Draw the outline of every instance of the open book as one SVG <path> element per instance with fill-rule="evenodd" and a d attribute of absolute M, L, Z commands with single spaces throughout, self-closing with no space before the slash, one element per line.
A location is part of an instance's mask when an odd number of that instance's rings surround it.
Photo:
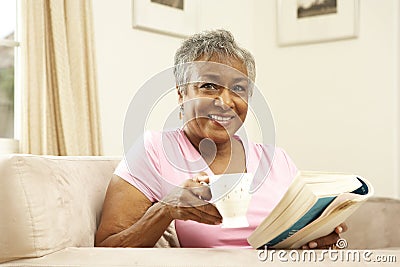
<path fill-rule="evenodd" d="M 260 248 L 265 246 L 276 248 L 283 248 L 287 249 L 298 248 L 310 241 L 329 234 L 341 223 L 348 217 L 369 197 L 373 194 L 373 186 L 365 179 L 355 175 L 342 174 L 338 173 L 308 172 L 300 171 L 280 201 L 268 217 L 266 217 L 248 238 L 249 244 L 256 248 Z"/>

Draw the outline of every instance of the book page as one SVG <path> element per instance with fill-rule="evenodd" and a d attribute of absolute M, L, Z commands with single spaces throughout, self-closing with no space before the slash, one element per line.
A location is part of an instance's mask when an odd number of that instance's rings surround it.
<path fill-rule="evenodd" d="M 325 236 L 333 232 L 336 226 L 345 221 L 363 202 L 358 201 L 354 202 L 349 200 L 336 207 L 336 209 L 326 216 L 316 220 L 312 223 L 305 227 L 294 235 L 280 243 L 275 246 L 277 248 L 298 248 L 307 243 L 320 237 Z"/>
<path fill-rule="evenodd" d="M 265 244 L 272 245 L 277 241 L 276 248 L 289 248 L 295 243 L 307 242 L 306 239 L 313 240 L 308 238 L 317 238 L 330 233 L 352 213 L 359 205 L 359 203 L 363 201 L 373 194 L 373 187 L 368 181 L 355 175 L 346 175 L 333 173 L 313 172 L 299 172 L 292 184 L 269 216 L 264 219 L 252 234 L 248 237 L 248 241 L 253 247 L 258 248 Z M 330 197 L 332 202 L 318 205 L 318 212 L 315 212 L 314 206 L 319 200 L 325 197 Z"/>

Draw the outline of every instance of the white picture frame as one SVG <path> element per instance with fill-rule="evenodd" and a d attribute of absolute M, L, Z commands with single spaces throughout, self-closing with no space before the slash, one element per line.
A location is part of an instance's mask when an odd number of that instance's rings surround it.
<path fill-rule="evenodd" d="M 162 4 L 163 0 L 132 0 L 132 27 L 134 28 L 146 30 L 178 37 L 186 37 L 197 32 L 197 0 L 182 0 L 184 5 L 180 8 L 173 7 L 166 4 Z M 165 2 L 174 2 L 174 0 L 167 1 Z"/>
<path fill-rule="evenodd" d="M 333 12 L 325 14 L 309 15 L 300 14 L 298 9 L 302 5 L 313 3 L 318 3 L 322 0 L 277 0 L 277 31 L 278 43 L 280 46 L 324 42 L 335 40 L 355 38 L 358 36 L 359 28 L 359 0 L 336 0 L 336 6 Z"/>

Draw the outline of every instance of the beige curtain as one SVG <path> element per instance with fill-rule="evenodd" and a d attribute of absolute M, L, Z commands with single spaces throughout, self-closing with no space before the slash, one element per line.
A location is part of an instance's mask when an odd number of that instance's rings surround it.
<path fill-rule="evenodd" d="M 24 80 L 23 85 L 23 101 L 21 149 L 23 153 L 59 155 L 101 155 L 101 138 L 99 120 L 97 93 L 95 55 L 94 49 L 91 0 L 22 0 L 23 17 L 22 50 Z"/>

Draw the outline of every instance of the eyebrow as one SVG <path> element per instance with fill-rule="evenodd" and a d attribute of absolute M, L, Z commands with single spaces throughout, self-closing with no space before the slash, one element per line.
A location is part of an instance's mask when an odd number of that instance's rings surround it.
<path fill-rule="evenodd" d="M 209 79 L 214 80 L 218 82 L 220 82 L 220 77 L 221 75 L 214 74 L 208 73 L 206 74 L 199 75 L 199 78 L 204 79 Z M 238 78 L 234 78 L 233 80 L 235 83 L 243 81 L 248 81 L 248 78 L 242 77 L 236 77 Z"/>

